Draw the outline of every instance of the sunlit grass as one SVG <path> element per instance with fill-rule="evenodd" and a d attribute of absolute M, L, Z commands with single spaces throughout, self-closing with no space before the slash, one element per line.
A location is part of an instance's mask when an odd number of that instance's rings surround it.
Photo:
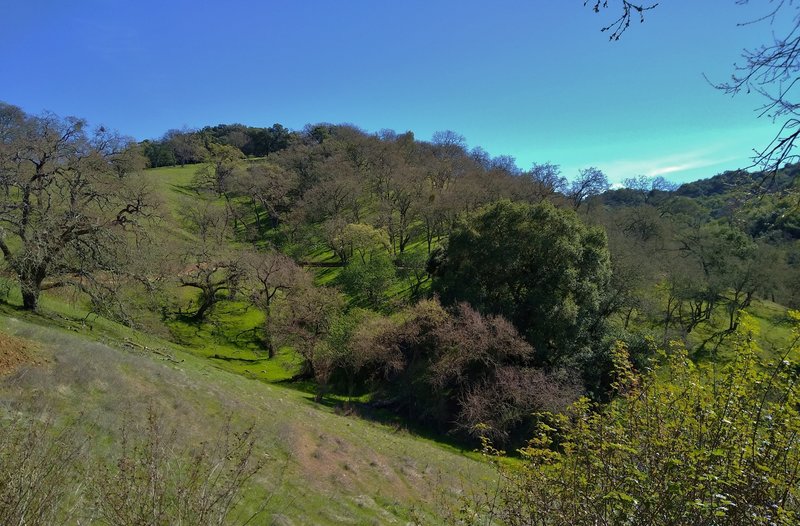
<path fill-rule="evenodd" d="M 281 522 L 281 516 L 297 524 L 377 524 L 387 522 L 409 523 L 417 512 L 427 524 L 437 524 L 434 497 L 437 492 L 450 493 L 468 487 L 477 488 L 492 476 L 489 467 L 473 460 L 474 454 L 409 433 L 392 423 L 380 424 L 336 414 L 338 404 L 315 404 L 307 392 L 284 388 L 251 379 L 254 366 L 264 370 L 264 362 L 246 362 L 264 357 L 255 351 L 223 345 L 220 341 L 236 338 L 232 328 L 219 327 L 192 332 L 187 324 L 180 329 L 197 346 L 190 348 L 98 318 L 88 326 L 80 323 L 87 315 L 77 302 L 73 305 L 49 293 L 43 299 L 43 314 L 31 314 L 8 304 L 0 304 L 0 331 L 37 342 L 49 364 L 14 376 L 12 381 L 0 381 L 0 396 L 3 406 L 34 415 L 46 409 L 66 418 L 80 414 L 83 422 L 91 424 L 89 449 L 104 452 L 112 448 L 126 414 L 140 420 L 148 406 L 155 405 L 170 427 L 178 429 L 178 441 L 190 444 L 205 439 L 231 414 L 237 427 L 254 421 L 259 438 L 256 454 L 266 460 L 265 469 L 248 490 L 244 508 L 256 510 L 261 500 L 273 494 L 264 522 Z M 216 352 L 233 354 L 242 361 L 208 358 Z M 280 351 L 275 364 L 292 363 L 286 349 Z M 222 311 L 216 320 L 217 324 L 234 313 Z M 198 345 L 202 340 L 214 338 L 216 344 Z M 248 314 L 250 325 L 258 322 L 256 314 Z M 270 369 L 266 374 L 275 378 L 280 371 Z"/>

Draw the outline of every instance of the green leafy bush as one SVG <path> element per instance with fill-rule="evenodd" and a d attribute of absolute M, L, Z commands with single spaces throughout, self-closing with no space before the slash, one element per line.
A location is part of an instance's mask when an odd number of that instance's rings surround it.
<path fill-rule="evenodd" d="M 757 524 L 788 525 L 800 522 L 800 466 L 797 368 L 786 357 L 795 349 L 788 349 L 783 359 L 771 364 L 759 363 L 750 325 L 746 319 L 737 335 L 737 356 L 728 366 L 707 369 L 694 366 L 683 347 L 676 345 L 661 354 L 662 365 L 641 375 L 634 373 L 623 345 L 615 347 L 617 400 L 599 407 L 582 398 L 564 415 L 541 414 L 537 435 L 520 452 L 524 460 L 521 466 L 502 467 L 500 489 L 461 508 L 460 524 L 553 525 L 734 525 Z M 487 441 L 485 452 L 492 457 L 498 453 Z M 800 313 L 794 313 L 796 323 Z"/>

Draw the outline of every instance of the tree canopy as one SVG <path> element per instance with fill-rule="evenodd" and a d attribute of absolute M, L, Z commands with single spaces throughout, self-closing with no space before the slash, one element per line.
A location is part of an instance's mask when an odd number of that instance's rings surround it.
<path fill-rule="evenodd" d="M 433 290 L 440 295 L 445 304 L 466 301 L 482 313 L 501 315 L 510 320 L 536 351 L 540 361 L 545 364 L 577 364 L 598 349 L 604 333 L 602 304 L 611 276 L 610 260 L 605 233 L 601 230 L 584 225 L 574 212 L 557 208 L 546 201 L 535 205 L 501 201 L 484 207 L 461 221 L 451 234 L 444 251 L 432 262 L 434 276 Z"/>
<path fill-rule="evenodd" d="M 124 231 L 150 209 L 147 187 L 134 176 L 144 165 L 129 140 L 101 127 L 91 132 L 83 120 L 72 117 L 62 118 L 52 114 L 29 116 L 16 107 L 0 103 L 0 185 L 0 246 L 5 264 L 17 277 L 22 290 L 23 304 L 26 309 L 36 309 L 40 291 L 46 278 L 56 278 L 59 283 L 68 282 L 87 292 L 92 275 L 97 271 L 109 271 L 115 267 L 117 251 L 125 236 Z"/>

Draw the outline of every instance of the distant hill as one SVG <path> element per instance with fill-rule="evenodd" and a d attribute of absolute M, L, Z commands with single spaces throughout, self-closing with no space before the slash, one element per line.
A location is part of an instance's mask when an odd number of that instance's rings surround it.
<path fill-rule="evenodd" d="M 727 171 L 707 179 L 703 179 L 681 185 L 675 193 L 676 195 L 696 198 L 720 195 L 736 191 L 746 190 L 750 187 L 759 186 L 767 193 L 778 193 L 784 191 L 792 186 L 795 180 L 800 174 L 800 164 L 788 166 L 776 174 L 774 178 L 769 174 L 761 172 Z"/>

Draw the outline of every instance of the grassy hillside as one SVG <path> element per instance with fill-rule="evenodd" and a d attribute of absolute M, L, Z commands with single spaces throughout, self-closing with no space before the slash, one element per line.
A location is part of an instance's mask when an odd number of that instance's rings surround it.
<path fill-rule="evenodd" d="M 631 464 L 604 471 L 602 483 L 633 467 L 623 482 L 645 490 L 649 432 L 656 431 L 655 481 L 666 459 L 682 449 L 688 457 L 667 465 L 672 472 L 694 457 L 719 456 L 705 439 L 716 432 L 698 421 L 696 443 L 665 447 L 663 420 L 643 429 L 645 440 L 625 446 L 641 415 L 662 414 L 683 418 L 668 393 L 692 396 L 712 387 L 713 393 L 687 406 L 700 416 L 706 408 L 723 419 L 715 374 L 746 363 L 748 385 L 729 375 L 730 400 L 747 400 L 763 389 L 754 430 L 723 443 L 733 455 L 740 444 L 760 443 L 761 408 L 775 393 L 758 378 L 777 363 L 789 394 L 775 410 L 786 416 L 789 450 L 797 438 L 794 353 L 800 293 L 800 217 L 793 192 L 797 166 L 773 178 L 775 189 L 755 192 L 756 175 L 731 172 L 677 189 L 662 178 L 636 177 L 614 192 L 602 171 L 587 168 L 570 185 L 555 165 L 536 165 L 524 173 L 506 160 L 467 150 L 457 135 L 419 142 L 411 132 L 368 134 L 351 126 L 319 125 L 265 144 L 259 155 L 236 147 L 224 127 L 185 134 L 168 144 L 142 144 L 149 156 L 171 146 L 174 160 L 205 163 L 146 170 L 136 148 L 109 151 L 71 119 L 60 122 L 66 133 L 51 134 L 56 117 L 30 117 L 11 107 L 8 139 L 0 152 L 5 186 L 0 211 L 0 523 L 29 524 L 2 514 L 8 510 L 33 515 L 16 497 L 35 493 L 35 483 L 55 490 L 53 514 L 35 524 L 203 524 L 203 500 L 228 504 L 216 481 L 234 479 L 245 485 L 238 511 L 262 524 L 437 524 L 447 516 L 446 509 L 474 492 L 497 503 L 498 476 L 515 486 L 527 469 L 542 474 L 537 458 L 556 471 L 578 458 L 578 476 L 569 481 L 522 486 L 524 491 L 589 485 L 595 466 L 613 466 L 605 452 L 626 451 Z M 642 502 L 613 488 L 586 499 L 543 494 L 542 504 L 590 509 L 615 501 Z M 513 452 L 508 476 L 458 444 L 489 445 Z M 700 465 L 700 486 L 712 502 L 728 490 L 707 485 L 713 474 Z M 656 497 L 680 497 L 682 506 L 703 502 L 667 483 Z M 635 401 L 663 390 L 669 396 L 652 398 L 656 411 L 636 409 Z M 52 473 L 67 464 L 67 476 L 46 481 L 28 466 Z M 736 430 L 745 429 L 752 414 L 743 404 Z M 130 508 L 147 518 L 123 521 L 118 512 Z M 509 510 L 524 509 L 524 499 L 511 492 Z M 673 362 L 684 367 L 680 382 L 670 376 Z M 602 457 L 593 458 L 577 451 L 596 446 Z M 755 459 L 757 479 L 765 480 L 764 462 Z M 251 479 L 251 458 L 263 469 Z M 482 515 L 459 506 L 472 522 Z M 572 424 L 591 433 L 568 435 Z M 607 442 L 609 425 L 620 438 Z M 159 511 L 163 501 L 177 510 Z"/>
<path fill-rule="evenodd" d="M 778 304 L 764 300 L 756 300 L 746 311 L 755 329 L 754 337 L 760 351 L 761 358 L 767 362 L 784 353 L 792 340 L 794 324 L 788 314 L 788 309 Z M 708 361 L 725 363 L 731 361 L 734 357 L 732 348 L 733 344 L 732 339 L 726 331 L 727 325 L 727 318 L 722 312 L 712 318 L 711 323 L 701 325 L 686 338 L 689 344 L 694 351 L 692 355 L 694 359 L 703 362 Z M 787 356 L 793 360 L 797 358 L 797 351 Z"/>
<path fill-rule="evenodd" d="M 166 340 L 87 314 L 84 296 L 56 289 L 42 295 L 42 317 L 16 310 L 21 303 L 18 287 L 9 281 L 4 305 L 0 309 L 0 336 L 18 338 L 36 352 L 24 360 L 16 354 L 0 374 L 1 412 L 62 420 L 78 419 L 94 453 L 103 454 L 116 449 L 122 427 L 133 421 L 144 427 L 148 408 L 154 407 L 183 444 L 199 443 L 231 417 L 240 429 L 254 422 L 259 436 L 257 454 L 269 461 L 247 493 L 246 509 L 255 510 L 268 498 L 263 524 L 404 524 L 420 520 L 425 524 L 438 522 L 440 499 L 458 492 L 476 490 L 493 476 L 491 468 L 466 452 L 412 435 L 399 427 L 387 426 L 340 414 L 328 406 L 317 404 L 304 391 L 265 383 L 289 379 L 297 370 L 300 358 L 291 349 L 281 348 L 274 359 L 268 360 L 253 331 L 263 323 L 263 314 L 241 302 L 223 302 L 202 325 L 175 318 L 168 320 Z M 181 208 L 190 200 L 198 207 L 203 200 L 222 206 L 223 200 L 199 194 L 191 188 L 198 165 L 147 170 L 148 181 L 161 206 L 158 236 L 163 243 L 195 239 L 181 222 Z M 317 269 L 317 281 L 321 284 L 335 279 L 339 269 Z M 330 252 L 309 253 L 309 260 L 320 261 L 333 257 Z"/>
<path fill-rule="evenodd" d="M 143 422 L 150 406 L 163 416 L 167 427 L 175 427 L 180 443 L 190 444 L 205 440 L 231 416 L 235 428 L 254 423 L 258 434 L 257 455 L 267 460 L 265 468 L 257 477 L 248 492 L 247 508 L 256 510 L 262 500 L 271 496 L 267 510 L 256 523 L 291 524 L 405 524 L 420 516 L 425 523 L 433 523 L 439 496 L 477 488 L 490 477 L 489 467 L 460 452 L 413 436 L 399 430 L 340 415 L 312 401 L 303 393 L 232 374 L 174 344 L 107 323 L 84 327 L 62 318 L 54 324 L 5 307 L 0 319 L 0 334 L 24 341 L 32 356 L 25 364 L 14 363 L 0 378 L 0 400 L 2 412 L 55 417 L 59 420 L 77 417 L 94 453 L 116 448 L 123 421 Z"/>

